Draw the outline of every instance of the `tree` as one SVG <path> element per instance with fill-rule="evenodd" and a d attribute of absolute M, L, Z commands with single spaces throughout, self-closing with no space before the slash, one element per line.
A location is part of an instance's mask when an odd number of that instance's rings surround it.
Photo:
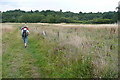
<path fill-rule="evenodd" d="M 61 8 L 60 11 L 46 10 L 41 11 L 41 12 L 37 10 L 33 11 L 32 10 L 30 11 L 23 11 L 19 9 L 15 9 L 17 10 L 11 10 L 4 12 L 2 12 L 2 22 L 25 22 L 34 23 L 39 22 L 54 23 L 91 23 L 95 24 L 93 23 L 98 24 L 109 23 L 113 23 L 117 22 L 117 17 L 120 21 L 119 16 L 120 12 L 111 11 L 102 13 L 101 12 L 93 13 L 94 12 L 84 13 L 80 12 L 78 13 L 74 13 L 69 11 L 65 12 L 62 12 Z"/>

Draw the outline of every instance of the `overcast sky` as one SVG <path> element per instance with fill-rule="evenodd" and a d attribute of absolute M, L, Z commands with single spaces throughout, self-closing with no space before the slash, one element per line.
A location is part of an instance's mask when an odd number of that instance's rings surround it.
<path fill-rule="evenodd" d="M 0 11 L 4 11 L 17 9 L 26 10 L 24 11 L 34 10 L 32 11 L 37 10 L 41 11 L 44 10 L 52 10 L 59 11 L 61 9 L 64 11 L 62 12 L 68 11 L 75 12 L 77 13 L 81 11 L 84 12 L 103 12 L 112 11 L 116 11 L 116 9 L 115 9 L 118 5 L 119 0 L 0 0 Z"/>

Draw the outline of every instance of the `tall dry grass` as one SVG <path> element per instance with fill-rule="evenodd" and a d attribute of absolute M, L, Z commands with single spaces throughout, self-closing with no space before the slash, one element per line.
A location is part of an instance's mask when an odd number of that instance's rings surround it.
<path fill-rule="evenodd" d="M 117 44 L 118 38 L 118 25 L 116 24 L 110 24 L 92 25 L 87 25 L 65 24 L 41 24 L 37 23 L 39 24 L 28 24 L 32 33 L 36 33 L 39 35 L 37 36 L 42 35 L 42 32 L 45 31 L 46 33 L 46 35 L 43 35 L 45 39 L 50 40 L 48 41 L 57 43 L 57 45 L 54 49 L 55 53 L 58 54 L 59 54 L 60 51 L 64 52 L 68 59 L 65 61 L 68 63 L 70 63 L 70 60 L 76 61 L 79 60 L 80 57 L 77 55 L 82 55 L 83 60 L 88 56 L 92 57 L 92 64 L 94 67 L 94 74 L 96 77 L 99 76 L 104 77 L 109 76 L 113 76 L 117 74 L 118 70 L 118 50 L 118 42 Z"/>

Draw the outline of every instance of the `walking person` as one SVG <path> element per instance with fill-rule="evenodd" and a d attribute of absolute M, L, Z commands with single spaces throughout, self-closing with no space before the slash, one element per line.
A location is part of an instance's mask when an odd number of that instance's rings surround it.
<path fill-rule="evenodd" d="M 28 37 L 28 36 L 30 33 L 27 25 L 26 24 L 21 28 L 22 32 L 22 40 L 23 38 L 25 49 L 27 47 Z"/>

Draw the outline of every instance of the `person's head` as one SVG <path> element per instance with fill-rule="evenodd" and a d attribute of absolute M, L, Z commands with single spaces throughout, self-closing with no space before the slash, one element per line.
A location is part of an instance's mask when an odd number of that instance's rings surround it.
<path fill-rule="evenodd" d="M 26 22 L 24 26 L 24 27 L 28 27 L 26 24 Z"/>

